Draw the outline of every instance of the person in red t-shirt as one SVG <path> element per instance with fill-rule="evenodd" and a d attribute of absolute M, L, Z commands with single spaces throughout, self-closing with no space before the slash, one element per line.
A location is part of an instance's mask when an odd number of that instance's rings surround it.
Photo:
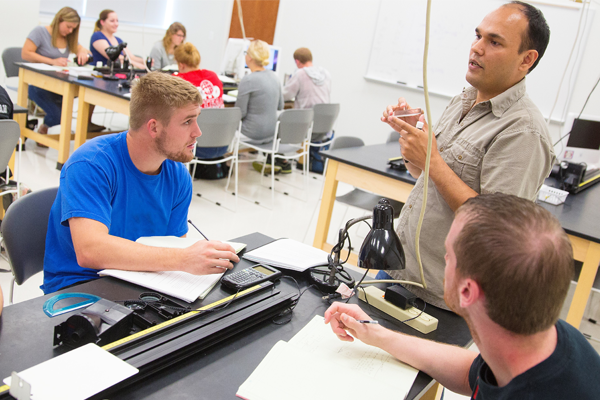
<path fill-rule="evenodd" d="M 196 47 L 192 44 L 188 42 L 174 48 L 174 57 L 179 69 L 178 76 L 188 81 L 198 88 L 203 99 L 202 108 L 224 108 L 223 95 L 223 86 L 216 73 L 209 70 L 203 70 L 199 68 L 201 59 L 200 54 Z M 208 148 L 196 148 L 196 157 L 203 159 L 212 159 L 221 157 L 227 152 L 228 146 Z"/>

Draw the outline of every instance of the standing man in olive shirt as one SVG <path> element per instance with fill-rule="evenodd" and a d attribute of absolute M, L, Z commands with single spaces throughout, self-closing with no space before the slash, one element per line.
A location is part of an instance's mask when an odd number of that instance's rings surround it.
<path fill-rule="evenodd" d="M 429 303 L 447 309 L 443 299 L 444 240 L 450 229 L 455 211 L 468 199 L 484 193 L 502 192 L 533 200 L 550 171 L 555 159 L 547 126 L 541 113 L 526 93 L 525 76 L 535 68 L 548 44 L 550 32 L 543 15 L 537 8 L 523 2 L 513 1 L 488 14 L 475 30 L 475 39 L 471 46 L 466 79 L 472 86 L 464 89 L 462 94 L 453 98 L 434 128 L 435 137 L 432 148 L 427 205 L 420 238 L 421 255 L 427 290 L 412 286 L 410 290 Z M 410 108 L 402 97 L 396 105 L 387 107 L 381 119 L 401 134 L 400 142 L 409 172 L 418 179 L 401 213 L 398 232 L 406 254 L 406 270 L 390 272 L 394 278 L 421 282 L 415 248 L 415 237 L 423 199 L 423 181 L 429 128 L 426 123 L 422 131 L 415 128 L 416 120 L 403 120 L 392 116 L 394 110 Z"/>

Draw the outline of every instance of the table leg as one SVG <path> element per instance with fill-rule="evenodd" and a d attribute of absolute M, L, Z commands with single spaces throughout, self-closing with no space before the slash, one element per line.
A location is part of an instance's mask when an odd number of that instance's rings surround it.
<path fill-rule="evenodd" d="M 89 103 L 85 102 L 86 88 L 82 86 L 79 89 L 79 101 L 77 121 L 76 127 L 74 148 L 75 150 L 85 143 L 87 138 L 88 124 L 90 107 Z"/>
<path fill-rule="evenodd" d="M 23 107 L 27 108 L 28 98 L 28 85 L 25 81 L 24 74 L 24 69 L 20 68 L 19 69 L 18 97 L 17 104 Z M 21 137 L 23 146 L 26 139 L 23 133 L 26 128 L 27 118 L 27 114 L 20 114 L 14 119 L 19 123 L 21 131 Z"/>
<path fill-rule="evenodd" d="M 63 96 L 61 115 L 61 130 L 59 139 L 58 156 L 57 169 L 61 170 L 69 155 L 71 136 L 71 130 L 73 106 L 74 99 L 77 91 L 77 85 L 65 85 L 65 88 L 62 94 Z"/>
<path fill-rule="evenodd" d="M 443 392 L 444 387 L 437 382 L 435 382 L 431 388 L 425 393 L 421 396 L 420 400 L 437 400 L 441 399 L 441 396 Z"/>
<path fill-rule="evenodd" d="M 572 301 L 569 310 L 566 321 L 576 328 L 579 328 L 589 297 L 597 272 L 600 262 L 600 243 L 590 242 L 589 246 L 578 281 Z"/>
<path fill-rule="evenodd" d="M 313 246 L 322 250 L 326 242 L 336 194 L 338 183 L 336 176 L 340 162 L 329 159 L 328 163 L 325 181 L 320 208 Z"/>

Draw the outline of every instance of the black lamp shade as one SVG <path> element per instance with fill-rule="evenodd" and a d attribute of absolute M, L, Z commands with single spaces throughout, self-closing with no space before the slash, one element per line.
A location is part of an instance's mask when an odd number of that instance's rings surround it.
<path fill-rule="evenodd" d="M 119 56 L 125 47 L 127 47 L 127 43 L 123 42 L 124 43 L 121 43 L 116 46 L 110 46 L 105 49 L 105 51 L 109 59 L 114 62 L 115 61 L 119 58 Z"/>
<path fill-rule="evenodd" d="M 360 268 L 380 270 L 400 270 L 405 268 L 405 254 L 399 238 L 393 227 L 393 209 L 387 199 L 381 199 L 373 211 L 373 226 L 362 244 L 359 255 L 358 264 Z"/>

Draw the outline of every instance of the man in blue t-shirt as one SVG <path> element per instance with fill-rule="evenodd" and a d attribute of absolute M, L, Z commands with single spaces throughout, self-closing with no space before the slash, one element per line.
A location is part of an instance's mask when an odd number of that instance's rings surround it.
<path fill-rule="evenodd" d="M 190 176 L 183 164 L 191 160 L 196 139 L 201 133 L 196 121 L 201 109 L 202 100 L 197 89 L 187 81 L 158 72 L 146 75 L 133 87 L 130 105 L 130 131 L 100 137 L 87 142 L 71 156 L 62 169 L 58 193 L 50 213 L 46 243 L 43 290 L 47 294 L 82 281 L 98 278 L 97 271 L 103 269 L 114 269 L 148 271 L 164 271 L 175 270 L 198 274 L 221 273 L 239 259 L 230 245 L 215 241 L 201 241 L 186 249 L 156 248 L 134 243 L 141 236 L 185 236 L 188 230 L 187 215 L 192 195 L 192 184 Z"/>
<path fill-rule="evenodd" d="M 596 399 L 600 390 L 600 357 L 578 330 L 558 318 L 574 272 L 572 246 L 558 220 L 542 207 L 528 200 L 511 195 L 497 193 L 477 196 L 466 201 L 457 211 L 446 241 L 444 298 L 449 308 L 465 319 L 480 353 L 392 331 L 375 324 L 363 324 L 356 321 L 371 319 L 356 305 L 335 302 L 325 314 L 325 319 L 340 340 L 352 342 L 355 338 L 384 350 L 400 360 L 428 374 L 445 387 L 478 400 L 503 399 Z"/>

